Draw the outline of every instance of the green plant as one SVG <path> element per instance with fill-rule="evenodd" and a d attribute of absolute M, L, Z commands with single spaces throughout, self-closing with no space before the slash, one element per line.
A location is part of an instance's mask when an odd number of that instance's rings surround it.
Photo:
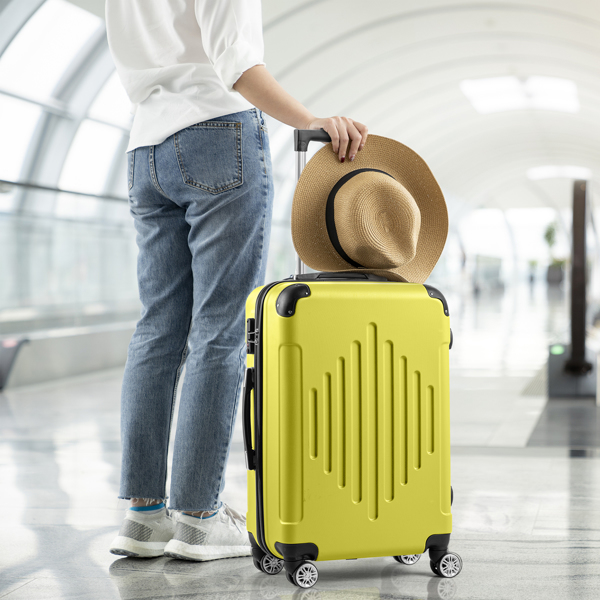
<path fill-rule="evenodd" d="M 547 227 L 544 234 L 544 238 L 551 252 L 552 252 L 552 249 L 556 242 L 556 233 L 557 231 L 556 222 L 551 222 Z"/>

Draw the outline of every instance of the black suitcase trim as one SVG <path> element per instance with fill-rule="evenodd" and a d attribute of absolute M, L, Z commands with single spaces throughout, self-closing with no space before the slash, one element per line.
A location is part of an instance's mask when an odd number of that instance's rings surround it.
<path fill-rule="evenodd" d="M 255 471 L 256 505 L 257 513 L 256 523 L 257 543 L 265 553 L 273 554 L 268 548 L 266 542 L 264 528 L 263 479 L 262 438 L 262 399 L 262 382 L 263 378 L 262 361 L 262 333 L 264 300 L 269 290 L 283 281 L 277 281 L 263 287 L 256 299 L 255 318 L 256 323 L 255 336 L 255 384 L 254 389 L 255 401 L 254 420 L 255 442 Z"/>

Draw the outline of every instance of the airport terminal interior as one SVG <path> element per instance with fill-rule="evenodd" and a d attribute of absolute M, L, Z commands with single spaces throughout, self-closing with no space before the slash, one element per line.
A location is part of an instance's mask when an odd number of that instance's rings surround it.
<path fill-rule="evenodd" d="M 147 559 L 115 556 L 108 552 L 129 504 L 117 498 L 120 472 L 120 395 L 128 345 L 140 315 L 136 270 L 137 245 L 127 197 L 126 149 L 133 115 L 107 46 L 103 0 L 0 0 L 0 579 L 0 599 L 19 600 L 248 599 L 367 600 L 596 600 L 600 595 L 600 399 L 596 399 L 596 376 L 600 344 L 600 4 L 594 0 L 371 0 L 262 0 L 265 64 L 280 83 L 317 116 L 347 115 L 369 126 L 369 132 L 399 140 L 424 158 L 440 185 L 448 206 L 449 231 L 445 249 L 427 283 L 444 292 L 454 339 L 450 354 L 450 426 L 453 529 L 449 548 L 463 558 L 462 572 L 452 579 L 433 575 L 426 555 L 413 565 L 400 564 L 390 556 L 318 562 L 319 580 L 310 590 L 292 586 L 283 573 L 271 576 L 257 570 L 249 557 L 197 562 L 161 557 Z M 295 255 L 290 233 L 290 213 L 295 184 L 292 128 L 266 115 L 273 165 L 275 204 L 266 282 L 282 279 L 294 273 Z M 241 413 L 238 409 L 222 500 L 243 514 L 248 507 Z M 576 375 L 563 370 L 578 348 L 588 366 Z M 308 159 L 322 146 L 312 142 Z"/>

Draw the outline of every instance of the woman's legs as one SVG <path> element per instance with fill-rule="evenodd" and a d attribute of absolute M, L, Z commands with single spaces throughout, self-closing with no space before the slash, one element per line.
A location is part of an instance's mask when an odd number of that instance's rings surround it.
<path fill-rule="evenodd" d="M 273 189 L 268 139 L 260 111 L 253 110 L 221 117 L 177 133 L 158 146 L 135 151 L 130 204 L 138 233 L 138 273 L 143 312 L 130 345 L 122 395 L 123 463 L 121 497 L 164 499 L 168 438 L 177 383 L 184 360 L 187 365 L 182 390 L 174 450 L 170 508 L 188 511 L 213 510 L 219 508 L 232 432 L 238 406 L 244 359 L 244 306 L 247 295 L 264 280 L 272 211 Z"/>
<path fill-rule="evenodd" d="M 185 219 L 185 210 L 165 197 L 154 184 L 153 148 L 143 147 L 129 154 L 130 211 L 133 216 L 139 250 L 137 265 L 139 293 L 142 304 L 142 312 L 129 346 L 121 393 L 121 431 L 122 443 L 121 498 L 166 499 L 167 453 L 172 414 L 178 380 L 185 358 L 192 313 L 193 293 L 192 257 L 187 242 L 190 227 Z"/>
<path fill-rule="evenodd" d="M 215 122 L 239 122 L 241 131 L 240 159 L 243 166 L 243 184 L 218 194 L 199 193 L 192 189 L 193 199 L 186 203 L 186 219 L 190 224 L 189 245 L 192 252 L 192 268 L 194 276 L 194 305 L 185 378 L 182 388 L 173 456 L 170 508 L 186 511 L 206 511 L 219 509 L 232 432 L 237 412 L 245 358 L 244 331 L 244 313 L 246 298 L 264 280 L 271 222 L 273 188 L 267 134 L 261 127 L 260 113 L 254 110 L 218 118 Z M 188 139 L 178 139 L 181 163 L 196 141 L 196 134 L 210 138 L 213 152 L 231 153 L 231 141 L 216 127 L 214 131 L 190 132 Z M 231 178 L 224 173 L 220 176 L 226 180 Z M 227 154 L 221 160 L 228 161 Z"/>

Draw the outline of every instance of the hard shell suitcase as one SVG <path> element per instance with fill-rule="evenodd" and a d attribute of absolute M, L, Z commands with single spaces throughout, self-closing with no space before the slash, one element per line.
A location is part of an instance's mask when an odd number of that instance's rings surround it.
<path fill-rule="evenodd" d="M 267 574 L 277 574 L 285 565 L 287 580 L 301 587 L 312 587 L 319 576 L 313 561 L 389 556 L 404 564 L 413 564 L 428 549 L 433 573 L 453 578 L 462 568 L 461 558 L 447 550 L 452 529 L 451 504 L 449 418 L 449 350 L 452 343 L 447 302 L 439 291 L 428 285 L 387 281 L 383 278 L 362 273 L 304 273 L 299 261 L 296 276 L 255 289 L 246 303 L 248 357 L 243 400 L 243 419 L 248 481 L 247 525 L 255 566 Z M 297 177 L 304 165 L 306 148 L 310 139 L 329 140 L 325 132 L 295 131 L 295 141 L 298 158 Z"/>

